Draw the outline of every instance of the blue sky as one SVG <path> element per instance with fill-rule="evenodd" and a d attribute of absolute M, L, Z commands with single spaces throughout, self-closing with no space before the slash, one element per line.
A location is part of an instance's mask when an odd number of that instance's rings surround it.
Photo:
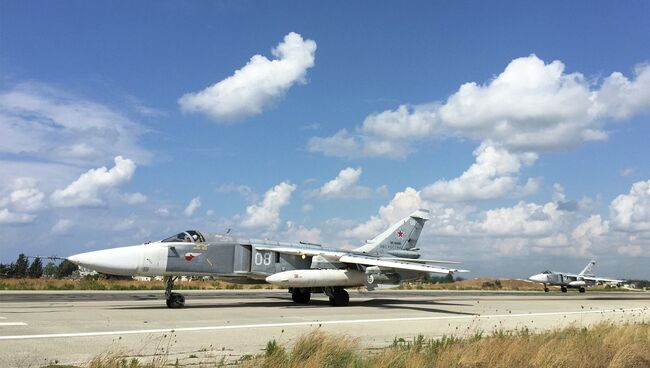
<path fill-rule="evenodd" d="M 539 5 L 517 2 L 354 2 L 317 3 L 309 2 L 85 2 L 3 1 L 0 9 L 0 260 L 11 261 L 17 253 L 57 255 L 153 240 L 190 227 L 209 233 L 232 227 L 236 233 L 279 239 L 318 241 L 330 246 L 352 248 L 417 207 L 430 207 L 433 215 L 420 240 L 426 257 L 461 259 L 476 276 L 523 276 L 546 268 L 578 270 L 593 256 L 606 276 L 650 278 L 650 173 L 648 169 L 650 102 L 650 6 L 644 2 L 549 2 Z"/>

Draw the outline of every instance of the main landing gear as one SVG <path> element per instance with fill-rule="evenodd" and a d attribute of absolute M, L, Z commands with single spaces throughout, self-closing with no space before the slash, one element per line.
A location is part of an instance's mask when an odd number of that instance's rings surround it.
<path fill-rule="evenodd" d="M 579 289 L 579 293 L 585 293 L 585 291 L 586 291 L 584 287 L 580 287 Z"/>
<path fill-rule="evenodd" d="M 349 303 L 349 295 L 345 289 L 341 288 L 325 288 L 325 292 L 329 297 L 329 301 L 331 306 L 347 306 Z"/>
<path fill-rule="evenodd" d="M 545 283 L 544 285 L 544 292 L 548 293 L 549 291 L 549 289 Z"/>
<path fill-rule="evenodd" d="M 178 278 L 178 276 L 169 276 L 165 278 L 165 288 L 166 304 L 168 308 L 180 308 L 184 307 L 185 303 L 185 297 L 181 294 L 172 292 L 173 287 L 174 283 Z"/>
<path fill-rule="evenodd" d="M 566 293 L 567 291 L 567 287 L 565 286 L 561 286 L 561 292 Z"/>
<path fill-rule="evenodd" d="M 321 293 L 325 293 L 329 298 L 330 306 L 347 306 L 349 303 L 349 295 L 347 291 L 340 287 L 324 287 L 322 288 L 290 288 L 289 291 L 292 295 L 293 302 L 299 304 L 308 304 L 310 301 L 312 292 Z"/>
<path fill-rule="evenodd" d="M 308 304 L 310 300 L 311 296 L 311 292 L 309 289 L 305 290 L 301 289 L 293 289 L 291 293 L 292 293 L 292 299 L 295 303 L 302 304 Z"/>

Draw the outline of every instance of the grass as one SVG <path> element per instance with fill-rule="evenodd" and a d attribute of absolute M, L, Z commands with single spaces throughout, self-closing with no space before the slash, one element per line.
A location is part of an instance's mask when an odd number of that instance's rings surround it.
<path fill-rule="evenodd" d="M 398 287 L 398 289 L 407 290 L 483 290 L 506 291 L 543 291 L 544 288 L 542 284 L 527 281 L 518 279 L 503 279 L 481 278 L 470 279 L 448 283 L 427 283 L 419 282 L 405 283 Z M 629 290 L 605 286 L 590 288 L 587 291 L 629 291 Z M 560 290 L 559 287 L 548 286 L 553 290 Z M 577 289 L 571 289 L 571 291 L 577 291 Z"/>
<path fill-rule="evenodd" d="M 489 335 L 479 332 L 466 338 L 447 336 L 440 338 L 427 338 L 421 335 L 411 339 L 396 338 L 391 345 L 379 350 L 368 351 L 361 349 L 358 340 L 349 336 L 327 333 L 317 329 L 298 338 L 291 347 L 284 346 L 273 340 L 268 342 L 263 352 L 256 356 L 244 355 L 237 363 L 227 364 L 222 360 L 209 363 L 168 361 L 169 346 L 164 347 L 151 362 L 143 363 L 136 359 L 117 353 L 98 355 L 82 367 L 92 368 L 129 368 L 198 367 L 219 367 L 236 365 L 245 368 L 261 367 L 266 368 L 288 367 L 293 368 L 435 368 L 440 367 L 465 368 L 500 367 L 537 368 L 554 367 L 587 368 L 637 368 L 650 367 L 650 322 L 619 325 L 609 322 L 602 322 L 587 328 L 569 327 L 534 335 L 526 328 L 512 331 L 498 330 Z M 82 368 L 73 366 L 61 366 L 53 364 L 46 368 Z M 193 354 L 187 358 L 200 358 Z"/>
<path fill-rule="evenodd" d="M 514 331 L 498 331 L 489 336 L 478 334 L 467 339 L 448 337 L 431 339 L 419 336 L 411 340 L 396 339 L 391 346 L 373 353 L 363 353 L 359 350 L 357 342 L 349 337 L 327 334 L 317 330 L 298 339 L 290 351 L 272 341 L 268 344 L 264 354 L 242 362 L 240 366 L 273 368 L 278 367 L 378 367 L 382 368 L 455 367 L 520 367 L 524 368 L 551 367 L 591 368 L 606 367 L 650 367 L 650 323 L 622 325 L 602 323 L 589 328 L 571 327 L 535 335 L 526 329 Z"/>
<path fill-rule="evenodd" d="M 145 281 L 83 278 L 79 279 L 53 279 L 41 278 L 39 279 L 0 279 L 0 290 L 112 290 L 116 291 L 127 290 L 164 290 L 164 285 L 162 281 Z M 242 285 L 229 283 L 224 281 L 212 280 L 194 280 L 190 281 L 180 281 L 175 284 L 174 290 L 206 290 L 229 289 L 270 289 L 275 288 L 273 285 L 263 284 Z"/>

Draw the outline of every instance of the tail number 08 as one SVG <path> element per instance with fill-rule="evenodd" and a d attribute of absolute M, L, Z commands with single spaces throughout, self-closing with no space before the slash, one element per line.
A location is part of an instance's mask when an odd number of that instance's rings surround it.
<path fill-rule="evenodd" d="M 254 262 L 255 260 L 255 265 L 259 266 L 262 265 L 268 266 L 271 264 L 272 258 L 272 253 L 270 252 L 261 253 L 257 252 L 259 253 L 255 253 Z"/>

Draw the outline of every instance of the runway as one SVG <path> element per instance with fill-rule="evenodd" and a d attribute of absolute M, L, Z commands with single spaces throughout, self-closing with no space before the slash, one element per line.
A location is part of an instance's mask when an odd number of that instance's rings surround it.
<path fill-rule="evenodd" d="M 421 334 L 432 337 L 445 335 L 472 336 L 477 332 L 526 327 L 535 331 L 570 325 L 585 326 L 601 320 L 622 321 L 650 321 L 650 293 L 571 293 L 403 291 L 350 292 L 351 302 L 349 307 L 330 307 L 325 296 L 316 293 L 309 305 L 297 305 L 292 302 L 288 293 L 280 290 L 236 291 L 186 291 L 186 308 L 174 310 L 166 308 L 162 292 L 0 292 L 0 366 L 36 367 L 55 362 L 59 364 L 82 364 L 97 355 L 111 351 L 139 357 L 185 363 L 233 362 L 245 354 L 259 354 L 269 340 L 290 344 L 297 337 L 315 329 L 355 336 L 363 348 L 385 347 L 396 338 L 408 338 Z"/>

